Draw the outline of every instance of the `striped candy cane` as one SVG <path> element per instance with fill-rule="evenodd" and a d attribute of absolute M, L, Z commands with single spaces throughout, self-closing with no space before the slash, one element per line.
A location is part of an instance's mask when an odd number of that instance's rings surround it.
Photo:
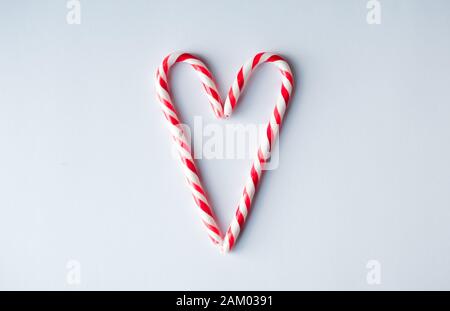
<path fill-rule="evenodd" d="M 213 243 L 220 245 L 222 244 L 222 235 L 211 207 L 207 199 L 206 192 L 203 187 L 191 152 L 190 145 L 184 132 L 179 118 L 170 95 L 168 80 L 168 75 L 171 67 L 176 63 L 183 62 L 190 64 L 197 72 L 208 95 L 209 101 L 216 116 L 219 118 L 223 116 L 223 111 L 219 94 L 215 83 L 210 72 L 204 64 L 198 58 L 186 53 L 174 53 L 167 56 L 159 67 L 156 74 L 156 85 L 157 97 L 159 101 L 174 141 L 174 144 L 177 149 L 187 183 L 191 190 L 195 202 L 199 209 L 201 219 Z"/>
<path fill-rule="evenodd" d="M 157 96 L 179 155 L 187 182 L 190 188 L 195 202 L 198 207 L 202 221 L 212 241 L 220 246 L 222 251 L 226 252 L 232 249 L 249 213 L 253 197 L 262 176 L 264 165 L 270 157 L 273 144 L 277 135 L 293 89 L 293 75 L 287 62 L 279 56 L 271 53 L 259 53 L 247 62 L 240 68 L 237 77 L 229 91 L 228 96 L 223 106 L 218 90 L 211 73 L 202 61 L 190 54 L 186 53 L 174 53 L 167 56 L 159 67 L 156 74 L 156 86 Z M 238 99 L 253 71 L 262 63 L 274 63 L 282 74 L 282 82 L 281 91 L 270 119 L 267 125 L 266 133 L 258 149 L 257 155 L 253 163 L 234 217 L 223 239 L 211 206 L 208 202 L 206 192 L 202 186 L 190 147 L 170 95 L 168 80 L 170 68 L 178 62 L 184 62 L 190 64 L 196 71 L 208 96 L 209 101 L 214 113 L 217 118 L 229 117 L 236 106 Z"/>
<path fill-rule="evenodd" d="M 254 160 L 235 214 L 227 231 L 222 246 L 222 251 L 227 252 L 232 248 L 247 218 L 252 202 L 254 194 L 261 179 L 264 165 L 271 155 L 272 146 L 276 138 L 293 90 L 293 75 L 287 62 L 278 55 L 267 53 L 259 53 L 255 57 L 244 64 L 239 71 L 237 77 L 229 91 L 224 107 L 224 116 L 229 117 L 235 107 L 240 95 L 244 88 L 252 73 L 260 64 L 266 63 L 272 63 L 276 65 L 281 73 L 282 79 L 281 92 L 277 99 L 275 107 L 266 128 L 266 133 L 258 149 L 257 154 Z"/>

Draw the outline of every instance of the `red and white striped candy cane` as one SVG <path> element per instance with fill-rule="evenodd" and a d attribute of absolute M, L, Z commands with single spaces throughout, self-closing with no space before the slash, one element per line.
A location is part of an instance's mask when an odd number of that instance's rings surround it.
<path fill-rule="evenodd" d="M 208 201 L 206 193 L 202 185 L 195 162 L 193 158 L 189 143 L 183 129 L 170 95 L 168 79 L 170 69 L 175 63 L 184 62 L 189 64 L 196 70 L 205 89 L 208 95 L 209 101 L 215 114 L 219 118 L 223 116 L 223 110 L 218 90 L 210 72 L 207 68 L 204 63 L 197 58 L 187 53 L 174 53 L 165 57 L 156 74 L 156 86 L 157 96 L 171 133 L 181 161 L 184 174 L 193 196 L 195 202 L 198 207 L 202 221 L 213 243 L 221 245 L 222 241 L 222 235 L 211 207 Z"/>
<path fill-rule="evenodd" d="M 239 71 L 237 77 L 229 91 L 224 107 L 224 116 L 229 117 L 235 107 L 240 95 L 243 90 L 253 71 L 260 65 L 264 63 L 272 63 L 277 66 L 282 76 L 282 80 L 281 91 L 272 114 L 266 128 L 266 132 L 258 149 L 257 154 L 254 160 L 235 214 L 225 235 L 222 247 L 222 251 L 227 252 L 232 248 L 247 218 L 252 202 L 254 194 L 261 179 L 264 165 L 266 161 L 270 159 L 272 148 L 276 138 L 287 107 L 290 99 L 294 84 L 292 72 L 289 65 L 284 59 L 277 55 L 269 53 L 259 53 L 243 65 Z"/>
<path fill-rule="evenodd" d="M 279 56 L 271 53 L 259 53 L 243 65 L 239 71 L 237 77 L 229 91 L 228 96 L 223 106 L 215 83 L 211 73 L 199 59 L 187 53 L 178 53 L 167 56 L 157 71 L 156 78 L 156 85 L 157 95 L 179 153 L 185 175 L 192 192 L 195 201 L 199 208 L 202 219 L 210 237 L 214 243 L 219 244 L 224 252 L 231 250 L 242 228 L 249 213 L 253 197 L 261 178 L 264 165 L 270 157 L 273 144 L 276 138 L 293 89 L 293 75 L 287 62 Z M 281 92 L 278 98 L 272 115 L 267 125 L 266 133 L 258 149 L 256 158 L 253 162 L 251 169 L 235 214 L 223 240 L 212 210 L 206 198 L 206 193 L 201 184 L 187 140 L 180 126 L 181 124 L 171 99 L 168 86 L 168 74 L 171 66 L 178 62 L 190 63 L 197 72 L 206 91 L 212 108 L 217 118 L 229 117 L 235 107 L 240 95 L 253 71 L 262 63 L 274 63 L 282 74 L 282 81 Z"/>

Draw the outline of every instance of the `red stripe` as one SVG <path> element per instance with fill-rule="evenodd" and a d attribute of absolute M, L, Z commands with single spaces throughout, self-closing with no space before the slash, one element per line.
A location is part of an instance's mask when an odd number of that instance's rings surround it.
<path fill-rule="evenodd" d="M 231 88 L 229 92 L 229 95 L 228 96 L 230 100 L 230 103 L 233 109 L 234 109 L 236 102 L 236 98 L 235 100 L 234 94 L 232 88 Z"/>
<path fill-rule="evenodd" d="M 258 153 L 258 159 L 260 163 L 264 163 L 265 161 L 264 156 L 261 150 L 261 148 L 259 148 Z"/>
<path fill-rule="evenodd" d="M 228 237 L 229 247 L 230 250 L 233 246 L 235 241 L 233 234 L 231 232 L 231 228 L 230 228 L 227 233 Z"/>
<path fill-rule="evenodd" d="M 175 113 L 177 112 L 174 109 L 174 108 L 171 103 L 163 98 L 162 98 L 158 95 L 159 98 L 162 103 L 169 109 Z"/>
<path fill-rule="evenodd" d="M 277 107 L 275 107 L 274 112 L 274 116 L 277 124 L 280 125 L 281 121 L 281 118 Z"/>
<path fill-rule="evenodd" d="M 163 61 L 163 69 L 166 76 L 167 78 L 168 68 L 168 60 L 170 55 L 169 55 L 165 57 Z"/>
<path fill-rule="evenodd" d="M 189 59 L 198 59 L 192 55 L 188 53 L 184 53 L 182 54 L 177 58 L 176 62 L 182 62 Z"/>
<path fill-rule="evenodd" d="M 287 71 L 285 71 L 281 70 L 281 72 L 290 82 L 293 87 L 294 82 L 293 80 L 293 76 Z"/>
<path fill-rule="evenodd" d="M 238 207 L 236 212 L 236 216 L 237 222 L 238 222 L 240 227 L 242 227 L 245 220 L 243 215 L 240 211 L 239 207 Z"/>
<path fill-rule="evenodd" d="M 240 91 L 241 89 L 241 92 L 244 84 L 244 82 L 243 69 L 242 66 L 238 73 L 237 80 Z"/>
<path fill-rule="evenodd" d="M 191 150 L 189 145 L 185 143 L 182 139 L 178 139 L 177 137 L 177 142 L 179 143 L 181 147 L 189 153 L 191 153 Z"/>
<path fill-rule="evenodd" d="M 281 61 L 279 60 L 284 61 L 284 59 L 277 55 L 272 55 L 272 56 L 268 58 L 266 62 L 270 62 Z"/>
<path fill-rule="evenodd" d="M 253 181 L 253 183 L 255 187 L 255 189 L 257 185 L 259 180 L 259 177 L 253 165 L 252 164 L 251 173 L 251 177 Z"/>
<path fill-rule="evenodd" d="M 204 202 L 193 195 L 195 201 L 200 208 L 207 214 L 212 217 L 212 213 L 209 206 Z"/>
<path fill-rule="evenodd" d="M 195 189 L 204 196 L 206 196 L 203 190 L 200 186 L 193 182 L 189 182 L 194 188 Z"/>
<path fill-rule="evenodd" d="M 212 80 L 213 80 L 213 78 L 211 74 L 205 67 L 198 65 L 192 64 L 194 65 L 192 65 L 195 70 L 199 71 L 208 77 Z"/>
<path fill-rule="evenodd" d="M 252 69 L 254 69 L 259 63 L 261 58 L 264 53 L 263 51 L 262 53 L 258 53 L 254 58 L 252 64 Z"/>
<path fill-rule="evenodd" d="M 205 84 L 203 84 L 205 91 L 215 99 L 216 101 L 221 102 L 220 95 L 212 88 L 211 88 Z"/>
<path fill-rule="evenodd" d="M 245 188 L 243 194 L 245 202 L 247 208 L 247 212 L 250 209 L 251 201 L 249 196 L 246 190 Z"/>
<path fill-rule="evenodd" d="M 159 83 L 162 88 L 167 92 L 169 92 L 168 87 L 168 86 L 165 80 L 163 80 L 160 76 L 159 81 Z"/>
<path fill-rule="evenodd" d="M 163 112 L 166 118 L 171 124 L 176 126 L 179 125 L 179 121 L 170 115 L 164 112 Z"/>
<path fill-rule="evenodd" d="M 269 147 L 271 151 L 272 145 L 272 131 L 270 123 L 269 122 L 267 129 L 267 136 L 269 143 Z"/>
<path fill-rule="evenodd" d="M 217 234 L 219 237 L 220 235 L 220 233 L 217 227 L 213 226 L 209 224 L 204 221 L 203 220 L 204 225 L 210 230 Z"/>
<path fill-rule="evenodd" d="M 184 158 L 184 162 L 189 169 L 194 173 L 197 175 L 196 167 L 195 166 L 193 162 L 186 158 Z"/>
<path fill-rule="evenodd" d="M 286 105 L 288 104 L 290 96 L 288 91 L 282 83 L 281 92 L 281 93 L 285 101 Z"/>

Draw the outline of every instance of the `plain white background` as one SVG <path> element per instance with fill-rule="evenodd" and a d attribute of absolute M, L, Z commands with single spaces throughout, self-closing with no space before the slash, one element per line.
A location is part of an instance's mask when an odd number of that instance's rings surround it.
<path fill-rule="evenodd" d="M 0 1 L 0 289 L 44 289 L 249 290 L 354 289 L 358 290 L 425 289 L 450 289 L 450 145 L 450 104 L 449 100 L 450 60 L 450 5 L 449 1 L 382 0 L 382 24 L 368 26 L 366 0 L 272 1 L 131 1 L 82 0 L 81 25 L 66 24 L 66 1 Z M 245 230 L 232 254 L 221 255 L 210 243 L 201 226 L 194 205 L 176 161 L 171 156 L 169 137 L 153 91 L 153 74 L 164 56 L 173 51 L 189 51 L 203 58 L 215 74 L 223 94 L 228 89 L 241 63 L 261 50 L 279 53 L 288 59 L 296 73 L 296 92 L 281 133 L 279 168 L 266 174 Z M 231 219 L 249 167 L 249 161 L 203 160 L 198 163 L 223 228 Z M 267 65 L 256 73 L 231 123 L 265 122 L 271 110 L 280 84 L 276 70 Z M 181 65 L 174 70 L 171 81 L 176 103 L 188 125 L 196 114 L 204 116 L 207 122 L 214 122 L 204 93 L 192 69 Z M 366 280 L 368 261 L 376 260 L 381 266 L 381 285 L 369 285 Z M 67 283 L 73 261 L 80 266 L 81 284 Z"/>

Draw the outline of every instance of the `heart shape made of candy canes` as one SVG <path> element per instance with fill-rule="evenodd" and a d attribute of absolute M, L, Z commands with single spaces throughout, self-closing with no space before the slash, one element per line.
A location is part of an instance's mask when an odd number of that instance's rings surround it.
<path fill-rule="evenodd" d="M 188 53 L 173 53 L 164 58 L 156 73 L 156 93 L 173 139 L 178 154 L 181 161 L 184 174 L 200 214 L 203 223 L 211 240 L 220 247 L 223 252 L 231 250 L 248 216 L 254 195 L 262 176 L 264 165 L 270 158 L 273 144 L 276 138 L 292 92 L 294 84 L 293 76 L 289 64 L 281 57 L 275 54 L 263 52 L 257 54 L 241 67 L 224 103 L 221 99 L 217 86 L 211 73 L 204 63 L 198 58 Z M 217 118 L 225 118 L 230 116 L 235 107 L 241 93 L 254 70 L 261 64 L 270 63 L 275 64 L 281 73 L 282 81 L 281 90 L 267 126 L 266 132 L 258 149 L 257 154 L 252 163 L 250 172 L 233 218 L 224 237 L 221 233 L 211 206 L 208 202 L 206 193 L 202 185 L 189 143 L 171 98 L 168 80 L 169 72 L 173 65 L 180 62 L 189 64 L 194 68 L 198 75 L 208 96 L 210 104 Z"/>

